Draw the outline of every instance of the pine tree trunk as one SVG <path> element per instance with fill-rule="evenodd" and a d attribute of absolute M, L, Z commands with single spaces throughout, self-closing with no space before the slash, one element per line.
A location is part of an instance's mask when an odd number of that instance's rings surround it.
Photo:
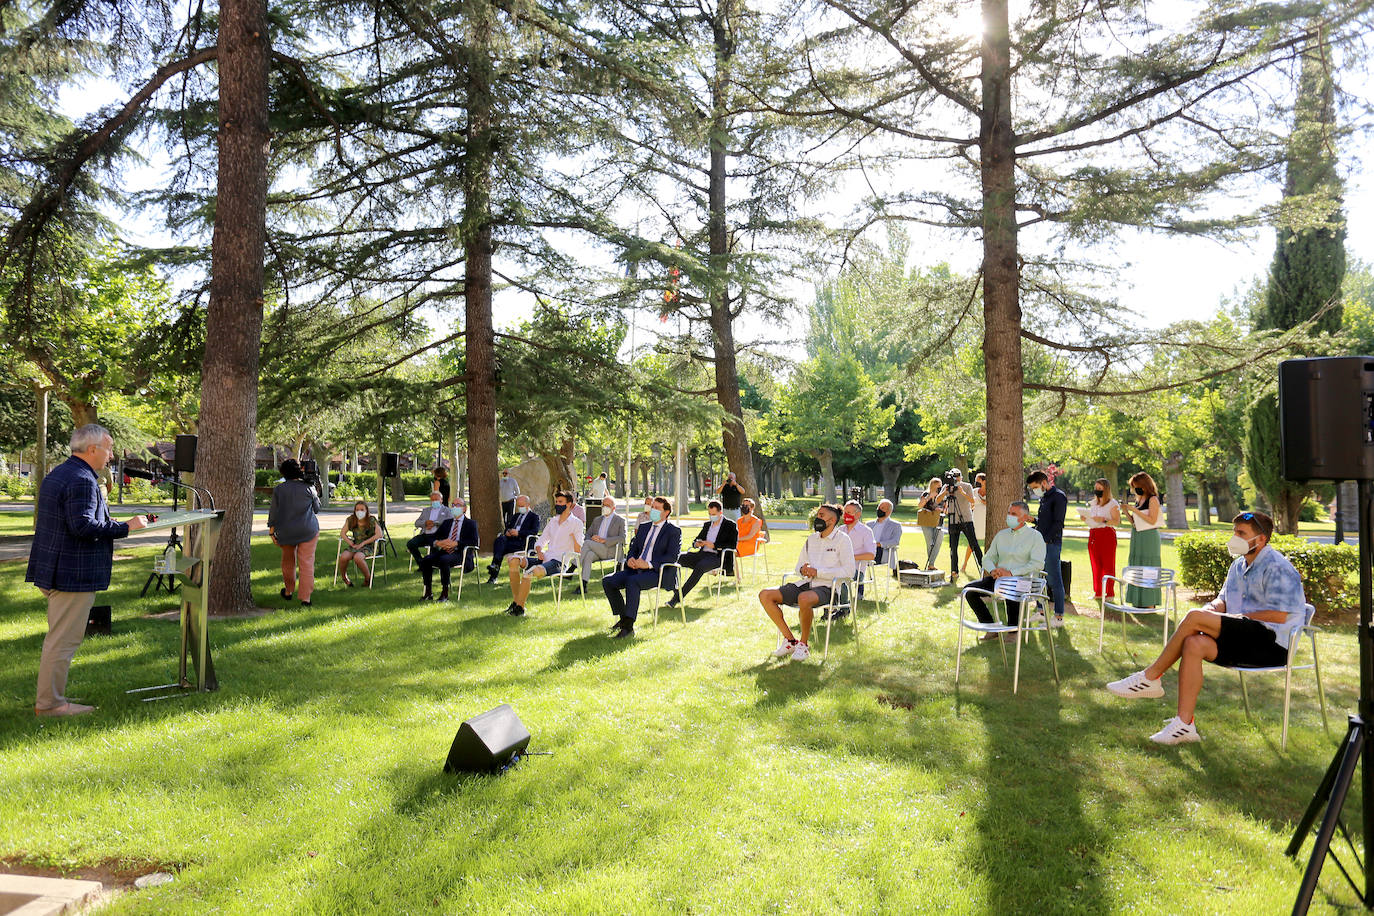
<path fill-rule="evenodd" d="M 198 463 L 200 483 L 215 496 L 217 508 L 225 510 L 209 595 L 210 613 L 218 615 L 245 612 L 255 607 L 250 585 L 259 357 L 263 308 L 265 217 L 267 186 L 269 37 L 266 0 L 223 0 L 220 6 L 218 172 L 199 422 Z"/>
<path fill-rule="evenodd" d="M 1005 506 L 1022 497 L 1024 466 L 1023 372 L 1021 339 L 1022 315 L 1019 303 L 1019 259 L 1016 215 L 1015 148 L 1012 113 L 1008 0 L 981 0 L 984 26 L 981 54 L 982 107 L 980 133 L 980 168 L 983 214 L 983 287 L 985 339 L 988 501 L 986 534 L 990 540 L 1004 525 Z"/>
<path fill-rule="evenodd" d="M 1177 451 L 1167 456 L 1163 465 L 1166 484 L 1166 526 L 1171 529 L 1184 530 L 1188 528 L 1184 487 L 1184 477 L 1182 469 L 1182 454 Z"/>
<path fill-rule="evenodd" d="M 38 504 L 41 487 L 48 470 L 48 415 L 49 393 L 47 388 L 36 388 L 37 438 L 37 450 L 33 469 L 29 478 L 33 481 L 35 508 Z"/>
<path fill-rule="evenodd" d="M 499 458 L 496 431 L 496 364 L 492 301 L 492 263 L 491 184 L 493 133 L 492 64 L 490 54 L 493 12 L 489 0 L 474 0 L 464 6 L 468 27 L 468 116 L 465 134 L 467 148 L 463 163 L 465 275 L 466 431 L 469 467 L 470 514 L 478 525 L 480 543 L 488 549 L 500 531 Z"/>

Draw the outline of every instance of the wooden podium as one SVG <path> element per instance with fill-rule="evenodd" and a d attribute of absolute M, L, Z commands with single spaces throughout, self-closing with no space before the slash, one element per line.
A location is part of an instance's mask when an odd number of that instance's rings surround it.
<path fill-rule="evenodd" d="M 166 575 L 180 575 L 185 578 L 180 593 L 180 648 L 177 680 L 173 683 L 135 689 L 127 692 L 138 693 L 159 690 L 173 690 L 177 692 L 144 698 L 148 701 L 179 695 L 188 690 L 209 691 L 218 689 L 208 638 L 208 592 L 211 582 L 212 562 L 224 516 L 224 510 L 189 510 L 165 514 L 141 530 L 152 531 L 182 527 L 199 529 L 197 538 L 186 537 L 187 553 L 179 554 L 170 547 L 157 561 L 156 570 Z M 192 663 L 188 671 L 188 653 Z"/>

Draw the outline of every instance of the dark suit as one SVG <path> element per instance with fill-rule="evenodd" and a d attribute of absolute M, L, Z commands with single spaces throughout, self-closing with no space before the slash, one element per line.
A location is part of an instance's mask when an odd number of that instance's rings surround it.
<path fill-rule="evenodd" d="M 680 597 L 685 597 L 698 583 L 706 573 L 721 567 L 723 550 L 736 550 L 738 543 L 738 529 L 736 523 L 722 515 L 721 522 L 714 544 L 716 551 L 696 550 L 682 554 L 678 560 L 681 565 L 692 570 L 680 591 Z M 708 538 L 711 525 L 709 520 L 694 539 L 704 541 Z M 732 553 L 725 571 L 727 575 L 734 575 L 734 558 Z"/>
<path fill-rule="evenodd" d="M 466 547 L 479 547 L 479 533 L 477 525 L 473 519 L 464 517 L 461 521 L 456 539 L 459 545 L 452 551 L 447 551 L 431 545 L 429 553 L 420 560 L 417 564 L 427 592 L 431 590 L 433 570 L 439 568 L 442 589 L 446 592 L 449 588 L 451 569 L 463 560 Z M 435 541 L 454 539 L 453 531 L 456 520 L 451 517 L 440 524 L 436 531 Z M 472 572 L 476 566 L 475 555 L 468 555 L 464 568 L 465 572 Z"/>
<path fill-rule="evenodd" d="M 670 521 L 664 521 L 654 538 L 649 556 L 644 556 L 644 548 L 652 531 L 657 527 L 648 523 L 637 527 L 626 559 L 645 559 L 651 564 L 651 569 L 634 569 L 627 567 L 602 579 L 602 585 L 613 613 L 632 625 L 637 616 L 641 591 L 658 587 L 659 569 L 665 564 L 674 562 L 679 555 L 681 543 L 681 530 Z M 663 585 L 667 590 L 676 586 L 676 569 L 670 569 L 664 576 Z"/>
<path fill-rule="evenodd" d="M 488 572 L 493 577 L 499 574 L 503 562 L 506 556 L 523 552 L 528 537 L 539 535 L 541 518 L 533 509 L 522 514 L 514 512 L 506 517 L 502 535 L 497 536 L 493 543 L 493 556 Z M 518 533 L 513 538 L 504 533 L 511 529 L 516 529 Z"/>

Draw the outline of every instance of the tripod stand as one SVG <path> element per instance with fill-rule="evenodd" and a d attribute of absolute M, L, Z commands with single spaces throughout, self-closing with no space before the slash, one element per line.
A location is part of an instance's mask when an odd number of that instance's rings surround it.
<path fill-rule="evenodd" d="M 165 589 L 169 595 L 174 594 L 178 586 L 175 574 L 170 572 L 159 572 L 155 570 L 148 577 L 140 593 L 140 597 L 145 597 L 151 586 L 155 592 Z M 170 529 L 168 540 L 163 555 L 178 555 L 184 552 L 183 544 L 176 527 Z M 178 511 L 179 489 L 175 485 L 172 490 L 173 494 L 173 512 Z M 174 472 L 173 482 L 179 485 L 179 472 Z"/>
<path fill-rule="evenodd" d="M 1374 907 L 1374 871 L 1362 860 L 1341 818 L 1341 814 L 1362 753 L 1361 781 L 1363 838 L 1367 854 L 1374 837 L 1374 749 L 1374 635 L 1371 631 L 1371 619 L 1374 615 L 1374 599 L 1371 595 L 1371 559 L 1374 499 L 1371 495 L 1371 480 L 1358 480 L 1360 611 L 1358 635 L 1361 687 L 1357 713 L 1350 716 L 1348 730 L 1299 824 L 1285 854 L 1293 858 L 1299 852 L 1319 813 L 1325 808 L 1292 912 L 1299 915 L 1307 912 L 1326 858 L 1330 857 L 1366 908 Z M 1329 846 L 1337 827 L 1350 847 L 1357 864 L 1364 873 L 1364 888 L 1360 886 Z"/>

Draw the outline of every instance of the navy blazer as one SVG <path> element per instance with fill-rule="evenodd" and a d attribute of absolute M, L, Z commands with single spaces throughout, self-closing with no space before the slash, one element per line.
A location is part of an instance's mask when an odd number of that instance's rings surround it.
<path fill-rule="evenodd" d="M 462 553 L 466 547 L 480 547 L 480 537 L 477 523 L 471 518 L 464 516 L 456 538 L 459 547 L 453 552 Z M 455 518 L 451 517 L 444 521 L 435 529 L 436 533 L 435 541 L 446 540 L 454 537 L 453 530 Z M 436 553 L 443 552 L 439 548 L 431 546 L 430 553 Z"/>
<path fill-rule="evenodd" d="M 526 540 L 532 535 L 537 536 L 541 528 L 541 519 L 538 513 L 531 509 L 522 515 L 514 511 L 506 517 L 504 526 L 502 530 L 502 534 L 513 528 L 518 530 L 519 549 L 523 549 Z"/>
<path fill-rule="evenodd" d="M 25 579 L 42 588 L 70 592 L 92 592 L 107 589 L 111 580 L 113 540 L 129 535 L 128 523 L 112 521 L 103 488 L 90 465 L 79 457 L 71 456 L 43 480 L 35 513 L 35 530 Z"/>
<path fill-rule="evenodd" d="M 670 521 L 666 521 L 654 542 L 651 556 L 646 558 L 641 557 L 645 541 L 654 526 L 650 523 L 641 524 L 636 529 L 634 537 L 626 555 L 626 559 L 647 559 L 655 572 L 666 563 L 676 562 L 680 554 L 681 542 L 681 530 Z M 676 570 L 672 569 L 664 577 L 664 587 L 674 587 L 676 580 Z M 632 570 L 636 572 L 646 572 L 649 570 Z"/>
<path fill-rule="evenodd" d="M 737 551 L 738 545 L 738 529 L 735 522 L 722 516 L 721 526 L 714 544 L 715 548 L 718 553 L 728 549 Z M 708 519 L 694 540 L 707 540 L 711 523 Z M 725 571 L 727 575 L 734 575 L 733 554 L 727 559 Z"/>
<path fill-rule="evenodd" d="M 1040 501 L 1034 525 L 1035 529 L 1040 532 L 1046 544 L 1061 544 L 1062 540 L 1068 501 L 1065 492 L 1053 486 L 1045 492 Z"/>

